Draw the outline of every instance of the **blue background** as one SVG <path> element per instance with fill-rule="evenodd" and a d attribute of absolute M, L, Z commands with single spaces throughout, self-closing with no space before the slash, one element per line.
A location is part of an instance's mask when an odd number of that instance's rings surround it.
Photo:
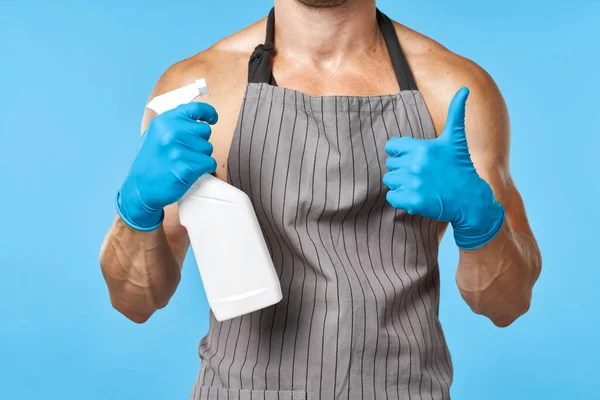
<path fill-rule="evenodd" d="M 208 308 L 194 262 L 188 257 L 180 287 L 169 306 L 143 325 L 134 325 L 111 308 L 98 263 L 99 247 L 114 215 L 113 197 L 136 150 L 142 111 L 152 86 L 165 68 L 266 15 L 272 3 L 266 0 L 183 1 L 19 1 L 0 4 L 0 212 L 0 399 L 187 399 L 200 365 L 196 347 L 208 328 Z M 405 1 L 378 1 L 378 5 L 387 15 L 441 42 L 450 49 L 476 61 L 491 73 L 503 92 L 511 113 L 513 134 L 511 159 L 514 178 L 528 206 L 528 213 L 544 256 L 544 270 L 535 290 L 531 311 L 507 329 L 495 328 L 486 318 L 474 315 L 460 297 L 453 279 L 458 254 L 448 234 L 439 253 L 442 278 L 441 320 L 452 352 L 456 374 L 452 391 L 454 399 L 596 399 L 600 397 L 598 295 L 599 267 L 596 254 L 600 188 L 598 177 L 600 58 L 598 50 L 600 3 L 596 1 Z"/>

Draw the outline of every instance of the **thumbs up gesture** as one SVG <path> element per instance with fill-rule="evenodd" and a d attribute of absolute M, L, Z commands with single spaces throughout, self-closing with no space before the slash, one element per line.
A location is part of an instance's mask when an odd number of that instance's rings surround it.
<path fill-rule="evenodd" d="M 393 137 L 386 144 L 385 149 L 389 156 L 385 164 L 389 171 L 383 176 L 383 183 L 390 189 L 386 196 L 387 200 L 393 207 L 405 210 L 410 214 L 416 214 L 440 221 L 452 223 L 456 243 L 461 249 L 470 250 L 483 246 L 494 238 L 502 226 L 505 216 L 504 208 L 496 199 L 490 186 L 476 172 L 469 153 L 465 130 L 465 118 L 466 102 L 470 91 L 466 88 L 462 88 L 455 95 L 450 105 L 446 125 L 441 135 L 434 140 L 424 140 L 407 137 Z"/>

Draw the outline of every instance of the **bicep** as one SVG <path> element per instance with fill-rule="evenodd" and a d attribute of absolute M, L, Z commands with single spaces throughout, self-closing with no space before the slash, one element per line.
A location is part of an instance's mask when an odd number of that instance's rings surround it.
<path fill-rule="evenodd" d="M 470 88 L 471 94 L 467 103 L 466 117 L 465 122 L 468 146 L 474 166 L 479 176 L 490 185 L 497 199 L 505 207 L 506 217 L 512 229 L 520 232 L 531 234 L 531 229 L 528 222 L 522 198 L 512 178 L 509 167 L 510 127 L 509 114 L 503 96 L 492 78 L 485 71 L 481 70 L 473 76 Z"/>

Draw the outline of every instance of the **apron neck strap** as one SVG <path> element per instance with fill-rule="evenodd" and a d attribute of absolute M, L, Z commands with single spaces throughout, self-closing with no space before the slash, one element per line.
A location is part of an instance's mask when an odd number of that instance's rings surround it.
<path fill-rule="evenodd" d="M 401 90 L 417 90 L 417 86 L 412 73 L 400 44 L 393 22 L 383 13 L 378 8 L 376 11 L 378 24 L 383 36 L 394 70 L 399 86 Z"/>
<path fill-rule="evenodd" d="M 384 39 L 400 89 L 403 90 L 417 90 L 416 83 L 398 39 L 393 23 L 387 16 L 378 9 L 376 9 L 377 22 Z M 254 50 L 250 58 L 248 68 L 248 83 L 267 83 L 276 86 L 276 83 L 272 73 L 272 59 L 274 47 L 273 43 L 275 22 L 274 7 L 270 11 L 267 19 L 266 36 L 264 44 L 259 44 Z"/>
<path fill-rule="evenodd" d="M 272 58 L 274 47 L 273 43 L 274 33 L 274 6 L 268 14 L 267 23 L 266 36 L 265 43 L 256 46 L 249 60 L 248 69 L 248 83 L 268 83 L 272 85 L 276 85 L 272 72 Z"/>

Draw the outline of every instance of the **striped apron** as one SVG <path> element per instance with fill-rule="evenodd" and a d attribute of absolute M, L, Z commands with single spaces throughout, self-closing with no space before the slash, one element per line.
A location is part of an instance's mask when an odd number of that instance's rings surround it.
<path fill-rule="evenodd" d="M 408 136 L 424 139 L 435 139 L 434 126 L 402 51 L 391 20 L 377 9 L 377 17 L 401 90 L 398 94 L 377 96 L 311 96 L 295 90 L 278 87 L 271 72 L 271 52 L 273 48 L 274 9 L 269 13 L 266 43 L 257 46 L 249 62 L 249 80 L 228 157 L 228 182 L 248 194 L 253 204 L 281 283 L 283 298 L 277 305 L 219 323 L 210 312 L 210 329 L 200 343 L 201 368 L 192 396 L 193 400 L 216 399 L 296 400 L 331 399 L 448 399 L 453 370 L 449 353 L 438 318 L 439 288 L 437 221 L 394 209 L 386 200 L 386 188 L 382 183 L 386 159 L 385 144 L 392 136 Z"/>

